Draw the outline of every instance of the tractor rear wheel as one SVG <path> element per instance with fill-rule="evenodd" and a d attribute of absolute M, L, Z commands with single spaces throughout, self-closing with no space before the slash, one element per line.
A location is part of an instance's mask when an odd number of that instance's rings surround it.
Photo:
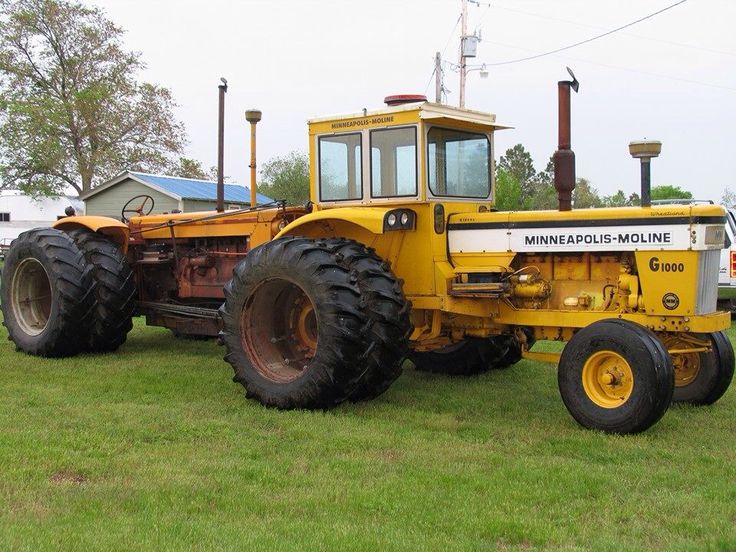
<path fill-rule="evenodd" d="M 578 331 L 568 343 L 563 351 L 558 368 L 558 383 L 563 402 L 574 419 L 584 427 L 622 434 L 641 432 L 653 425 L 663 416 L 672 399 L 675 378 L 673 365 L 665 347 L 653 332 L 639 325 L 623 320 L 612 319 L 597 322 Z"/>
<path fill-rule="evenodd" d="M 83 350 L 91 324 L 94 305 L 94 281 L 91 268 L 85 260 L 84 255 L 67 233 L 51 228 L 39 228 L 21 233 L 13 242 L 6 257 L 1 284 L 2 310 L 9 337 L 19 349 L 31 354 L 48 357 L 61 357 L 72 356 Z"/>
<path fill-rule="evenodd" d="M 347 399 L 356 388 L 367 367 L 370 345 L 365 336 L 368 332 L 369 318 L 362 303 L 356 275 L 342 265 L 326 241 L 303 238 L 283 238 L 266 243 L 254 249 L 234 268 L 232 280 L 225 285 L 225 301 L 220 310 L 223 326 L 221 337 L 226 350 L 225 358 L 235 370 L 234 380 L 245 387 L 247 397 L 258 399 L 263 405 L 285 409 L 310 408 L 330 408 Z"/>
<path fill-rule="evenodd" d="M 673 355 L 673 361 L 675 368 L 675 387 L 673 399 L 676 402 L 686 402 L 697 406 L 714 404 L 726 392 L 732 380 L 734 372 L 734 352 L 731 342 L 723 331 L 709 334 L 697 334 L 693 336 L 697 339 L 709 343 L 711 351 L 706 352 L 678 354 Z M 676 334 L 664 341 L 670 348 L 677 348 L 691 344 L 680 340 Z"/>
<path fill-rule="evenodd" d="M 350 396 L 351 401 L 370 400 L 384 393 L 402 373 L 402 363 L 408 352 L 408 339 L 413 327 L 410 320 L 410 305 L 404 296 L 402 289 L 402 282 L 393 275 L 388 264 L 377 256 L 374 251 L 355 241 L 340 239 L 333 239 L 328 242 L 337 259 L 357 280 L 357 284 L 361 294 L 361 303 L 365 308 L 370 321 L 367 336 L 371 344 L 367 367 L 357 387 Z"/>
<path fill-rule="evenodd" d="M 117 350 L 126 340 L 128 332 L 132 329 L 132 317 L 135 307 L 136 289 L 132 271 L 125 256 L 117 245 L 107 237 L 87 230 L 80 229 L 70 232 L 71 237 L 84 255 L 87 262 L 92 268 L 93 277 L 95 281 L 95 304 L 93 321 L 87 344 L 87 350 L 93 352 L 111 352 Z"/>

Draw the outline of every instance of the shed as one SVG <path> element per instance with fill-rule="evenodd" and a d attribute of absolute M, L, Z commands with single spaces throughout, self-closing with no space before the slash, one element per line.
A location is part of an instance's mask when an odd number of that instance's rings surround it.
<path fill-rule="evenodd" d="M 129 171 L 126 171 L 80 197 L 85 203 L 86 215 L 98 215 L 119 218 L 123 207 L 131 198 L 140 195 L 147 195 L 152 197 L 154 201 L 153 213 L 163 213 L 175 210 L 186 212 L 215 210 L 217 190 L 216 182 Z M 245 186 L 234 184 L 224 184 L 225 209 L 239 209 L 250 205 L 250 188 Z M 257 194 L 257 204 L 271 203 L 273 199 L 261 194 Z M 135 207 L 139 206 L 141 202 L 135 202 Z"/>

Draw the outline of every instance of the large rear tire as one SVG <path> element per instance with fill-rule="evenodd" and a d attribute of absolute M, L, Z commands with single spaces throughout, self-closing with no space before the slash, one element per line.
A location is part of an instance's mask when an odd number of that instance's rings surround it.
<path fill-rule="evenodd" d="M 95 283 L 95 303 L 93 320 L 87 343 L 87 350 L 93 352 L 111 352 L 117 350 L 126 340 L 128 332 L 132 329 L 132 318 L 135 307 L 136 289 L 133 274 L 125 256 L 117 245 L 105 236 L 82 229 L 70 232 L 71 237 L 83 253 L 87 262 L 92 268 L 92 272 Z"/>
<path fill-rule="evenodd" d="M 370 349 L 368 340 L 363 336 L 368 332 L 369 320 L 357 283 L 357 277 L 338 260 L 326 241 L 303 238 L 283 238 L 266 243 L 254 249 L 234 268 L 232 280 L 225 285 L 225 301 L 220 310 L 223 324 L 221 337 L 226 350 L 225 360 L 231 364 L 235 372 L 234 380 L 245 387 L 247 397 L 258 399 L 263 405 L 285 409 L 307 408 L 312 409 L 333 407 L 349 397 L 366 371 Z"/>
<path fill-rule="evenodd" d="M 39 228 L 21 233 L 13 242 L 6 257 L 2 278 L 2 311 L 9 338 L 20 349 L 30 354 L 47 357 L 64 357 L 74 355 L 84 349 L 86 338 L 91 326 L 94 303 L 94 281 L 91 268 L 70 236 L 64 232 L 50 228 Z"/>
<path fill-rule="evenodd" d="M 374 251 L 357 242 L 343 239 L 331 239 L 329 245 L 337 260 L 357 278 L 357 284 L 361 294 L 361 303 L 365 306 L 369 321 L 369 329 L 366 336 L 371 344 L 367 367 L 357 387 L 350 396 L 351 401 L 370 400 L 384 393 L 402 373 L 402 363 L 408 352 L 408 339 L 413 327 L 410 320 L 410 305 L 402 292 L 402 282 L 393 275 L 388 264 L 377 256 Z"/>
<path fill-rule="evenodd" d="M 731 383 L 734 373 L 734 352 L 731 342 L 723 331 L 709 334 L 694 334 L 697 340 L 709 342 L 711 350 L 707 352 L 679 354 L 673 355 L 673 361 L 675 368 L 675 386 L 673 401 L 678 402 L 684 402 L 699 406 L 712 404 L 722 397 Z M 677 334 L 666 339 L 667 345 L 673 348 L 688 346 L 687 342 L 682 343 Z"/>
<path fill-rule="evenodd" d="M 584 427 L 614 433 L 624 434 L 641 432 L 655 424 L 664 414 L 672 399 L 675 378 L 673 364 L 664 346 L 654 333 L 643 327 L 627 321 L 613 319 L 596 322 L 577 332 L 563 350 L 558 369 L 558 383 L 563 402 L 574 419 Z"/>

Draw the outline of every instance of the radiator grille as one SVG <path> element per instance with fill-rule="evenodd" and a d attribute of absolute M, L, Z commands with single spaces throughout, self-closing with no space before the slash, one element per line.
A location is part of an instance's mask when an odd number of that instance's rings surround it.
<path fill-rule="evenodd" d="M 718 281 L 720 254 L 720 250 L 707 250 L 699 252 L 698 288 L 697 293 L 696 310 L 696 314 L 706 314 L 716 311 L 717 298 L 718 292 Z"/>

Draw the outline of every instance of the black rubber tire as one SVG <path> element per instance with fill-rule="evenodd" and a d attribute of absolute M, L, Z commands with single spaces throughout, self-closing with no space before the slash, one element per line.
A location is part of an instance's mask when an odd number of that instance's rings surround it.
<path fill-rule="evenodd" d="M 507 351 L 490 367 L 493 369 L 505 369 L 519 362 L 522 358 L 522 346 L 516 334 L 511 336 L 498 336 L 495 340 L 497 347 L 502 350 L 504 349 Z M 520 329 L 525 333 L 527 350 L 531 348 L 535 342 L 533 330 L 529 328 Z"/>
<path fill-rule="evenodd" d="M 5 260 L 1 288 L 3 322 L 8 331 L 8 338 L 15 343 L 17 348 L 31 354 L 46 357 L 63 357 L 72 356 L 83 350 L 92 323 L 95 286 L 91 268 L 86 261 L 82 253 L 69 235 L 53 228 L 38 228 L 21 233 L 12 243 Z M 26 289 L 18 292 L 25 296 L 35 294 L 38 301 L 34 307 L 24 300 L 13 301 L 14 286 L 22 286 L 21 279 L 26 285 Z M 26 302 L 26 311 L 20 307 L 19 302 Z M 19 279 L 14 281 L 16 274 Z M 37 332 L 33 327 L 40 328 Z"/>
<path fill-rule="evenodd" d="M 247 397 L 256 399 L 266 406 L 284 409 L 328 409 L 347 399 L 356 388 L 367 367 L 371 344 L 364 336 L 369 333 L 369 318 L 361 299 L 356 277 L 338 261 L 325 240 L 289 237 L 268 242 L 254 249 L 234 268 L 232 280 L 225 285 L 225 301 L 220 310 L 223 326 L 220 336 L 226 350 L 225 360 L 231 364 L 235 373 L 234 380 L 245 387 Z M 296 347 L 292 338 L 286 336 L 290 314 L 285 312 L 297 296 L 308 299 L 313 310 L 317 334 L 313 357 L 283 362 L 283 355 Z M 303 365 L 301 371 L 291 366 Z"/>
<path fill-rule="evenodd" d="M 574 419 L 582 426 L 611 433 L 625 434 L 641 432 L 649 428 L 661 418 L 671 403 L 674 389 L 674 367 L 665 347 L 653 332 L 639 325 L 624 320 L 613 319 L 596 322 L 577 332 L 563 350 L 558 369 L 558 383 L 563 402 Z M 612 352 L 624 359 L 632 372 L 633 388 L 628 398 L 620 406 L 606 407 L 599 406 L 586 393 L 583 383 L 583 369 L 590 356 L 600 352 Z"/>
<path fill-rule="evenodd" d="M 697 336 L 705 340 L 710 340 L 712 348 L 711 352 L 698 353 L 700 364 L 700 369 L 695 379 L 687 385 L 675 387 L 673 401 L 678 402 L 684 402 L 699 406 L 712 404 L 722 397 L 728 388 L 733 378 L 734 372 L 734 351 L 731 343 L 727 335 L 723 331 L 710 334 Z"/>
<path fill-rule="evenodd" d="M 499 336 L 499 338 L 467 338 L 459 342 L 437 350 L 422 352 L 412 352 L 411 359 L 417 370 L 454 376 L 469 376 L 482 373 L 496 367 L 498 362 L 508 353 L 508 336 Z"/>
<path fill-rule="evenodd" d="M 357 279 L 357 284 L 361 294 L 361 304 L 365 306 L 369 321 L 367 337 L 371 343 L 367 367 L 356 388 L 350 396 L 351 401 L 371 400 L 384 393 L 402 373 L 402 364 L 408 353 L 408 339 L 413 329 L 410 318 L 410 305 L 403 293 L 402 282 L 393 275 L 388 264 L 377 256 L 374 250 L 354 241 L 342 239 L 330 239 L 328 243 L 337 260 Z"/>
<path fill-rule="evenodd" d="M 80 228 L 69 233 L 76 244 L 83 253 L 87 262 L 92 268 L 93 277 L 95 281 L 95 303 L 93 320 L 85 350 L 92 352 L 111 352 L 116 350 L 126 341 L 128 332 L 132 329 L 132 318 L 135 307 L 136 289 L 134 277 L 126 257 L 117 244 L 103 235 Z"/>

